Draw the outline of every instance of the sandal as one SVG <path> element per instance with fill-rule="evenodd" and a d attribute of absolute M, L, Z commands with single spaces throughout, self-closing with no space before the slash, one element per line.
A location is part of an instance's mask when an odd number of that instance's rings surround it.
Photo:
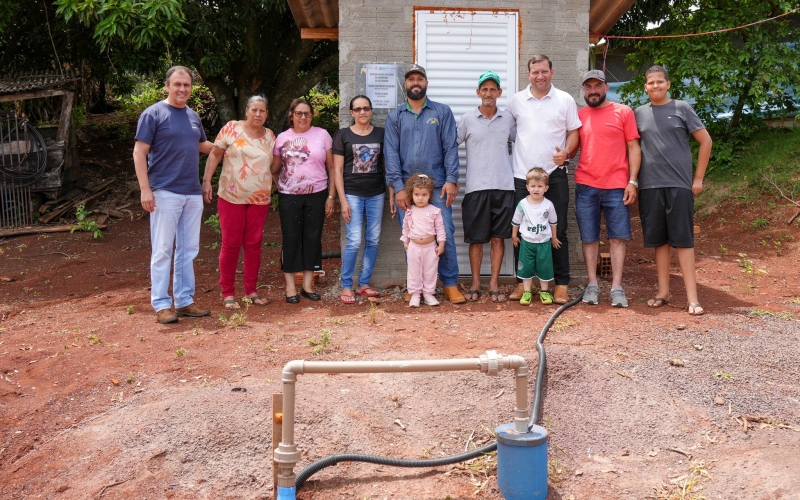
<path fill-rule="evenodd" d="M 476 302 L 481 296 L 481 290 L 477 289 L 473 289 L 475 290 L 467 290 L 465 294 L 465 297 L 467 301 L 472 302 Z"/>
<path fill-rule="evenodd" d="M 699 316 L 704 314 L 704 310 L 702 306 L 698 303 L 689 303 L 688 306 L 688 312 L 690 315 Z"/>
<path fill-rule="evenodd" d="M 250 300 L 252 304 L 259 305 L 267 305 L 269 302 L 266 298 L 262 297 L 256 293 L 257 294 L 250 295 L 245 297 Z"/>
<path fill-rule="evenodd" d="M 223 302 L 225 310 L 239 310 L 240 306 L 237 302 L 234 297 L 227 297 L 229 298 L 224 298 Z"/>
<path fill-rule="evenodd" d="M 491 298 L 491 301 L 495 303 L 503 303 L 507 301 L 508 300 L 508 296 L 506 295 L 504 291 L 498 290 L 496 291 L 490 291 L 489 294 Z"/>
<path fill-rule="evenodd" d="M 381 294 L 371 287 L 369 287 L 369 286 L 365 288 L 356 292 L 356 295 L 364 297 L 379 297 L 380 295 Z"/>
<path fill-rule="evenodd" d="M 354 304 L 356 300 L 354 296 L 351 294 L 340 293 L 339 298 L 342 304 Z"/>
<path fill-rule="evenodd" d="M 669 296 L 668 298 L 658 297 L 654 297 L 647 301 L 647 306 L 651 308 L 659 308 L 669 303 Z"/>

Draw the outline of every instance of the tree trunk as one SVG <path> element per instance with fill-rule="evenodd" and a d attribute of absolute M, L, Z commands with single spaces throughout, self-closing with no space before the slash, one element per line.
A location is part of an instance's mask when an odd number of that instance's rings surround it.
<path fill-rule="evenodd" d="M 745 79 L 745 83 L 741 89 L 737 98 L 737 102 L 731 119 L 730 128 L 734 131 L 739 125 L 743 112 L 744 105 L 749 99 L 753 79 L 757 70 L 758 61 L 755 56 L 751 56 L 747 64 L 747 76 Z"/>

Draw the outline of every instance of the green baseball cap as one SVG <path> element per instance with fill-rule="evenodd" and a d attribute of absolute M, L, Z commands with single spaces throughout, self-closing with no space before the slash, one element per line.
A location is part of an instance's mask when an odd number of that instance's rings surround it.
<path fill-rule="evenodd" d="M 501 85 L 499 75 L 495 72 L 490 70 L 481 74 L 479 78 L 478 85 L 479 89 L 483 82 L 488 80 L 492 80 L 496 82 L 499 88 Z"/>

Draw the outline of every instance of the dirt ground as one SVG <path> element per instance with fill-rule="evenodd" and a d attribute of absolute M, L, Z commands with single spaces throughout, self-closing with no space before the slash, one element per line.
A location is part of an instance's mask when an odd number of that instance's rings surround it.
<path fill-rule="evenodd" d="M 111 220 L 104 239 L 95 241 L 89 233 L 30 235 L 0 241 L 0 498 L 99 498 L 272 498 L 271 396 L 281 390 L 280 371 L 288 360 L 371 360 L 475 357 L 488 349 L 525 356 L 533 368 L 529 384 L 532 392 L 537 361 L 535 339 L 555 306 L 492 305 L 485 296 L 477 303 L 410 310 L 403 301 L 401 289 L 387 290 L 379 305 L 341 305 L 336 298 L 338 260 L 326 260 L 319 288 L 326 301 L 285 304 L 278 263 L 281 241 L 277 215 L 271 214 L 266 227 L 260 290 L 272 303 L 247 309 L 245 318 L 223 318 L 217 275 L 218 235 L 204 224 L 196 268 L 199 304 L 213 309 L 210 317 L 159 326 L 149 303 L 149 223 L 133 194 L 133 220 Z M 624 282 L 631 307 L 612 310 L 605 279 L 600 306 L 576 305 L 561 316 L 546 338 L 548 361 L 541 421 L 550 434 L 549 499 L 800 499 L 800 324 L 798 225 L 786 225 L 794 210 L 776 198 L 773 205 L 729 202 L 698 222 L 697 256 L 700 296 L 707 313 L 701 317 L 688 316 L 677 262 L 672 269 L 673 299 L 668 306 L 653 310 L 644 303 L 656 291 L 652 252 L 642 248 L 638 225 L 627 256 Z M 491 378 L 476 372 L 390 375 L 300 375 L 298 385 L 296 440 L 304 455 L 298 469 L 331 453 L 356 452 L 407 458 L 446 456 L 487 443 L 495 426 L 513 421 L 513 378 L 509 372 Z M 494 455 L 465 464 L 433 469 L 402 469 L 362 464 L 344 464 L 319 472 L 297 493 L 300 499 L 499 499 Z M 98 147 L 94 156 L 107 166 L 90 172 L 97 180 L 116 175 L 123 194 L 134 173 L 124 154 L 115 160 Z M 326 229 L 325 250 L 338 247 L 338 221 Z"/>

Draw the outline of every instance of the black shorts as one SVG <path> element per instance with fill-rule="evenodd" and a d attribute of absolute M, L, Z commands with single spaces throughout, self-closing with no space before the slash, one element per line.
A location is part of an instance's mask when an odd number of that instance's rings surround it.
<path fill-rule="evenodd" d="M 492 238 L 507 239 L 511 237 L 511 223 L 515 207 L 513 190 L 483 190 L 467 193 L 462 202 L 462 217 L 464 232 L 464 242 L 472 244 L 482 244 L 489 243 Z"/>
<path fill-rule="evenodd" d="M 655 248 L 667 244 L 675 248 L 694 248 L 694 196 L 691 190 L 684 188 L 653 188 L 640 190 L 638 199 L 640 216 L 643 234 L 644 247 Z"/>

